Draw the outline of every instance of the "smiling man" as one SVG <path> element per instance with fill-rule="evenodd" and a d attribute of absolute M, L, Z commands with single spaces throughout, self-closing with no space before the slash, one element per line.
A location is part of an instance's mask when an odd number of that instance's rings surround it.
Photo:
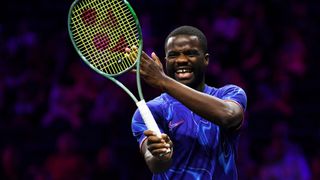
<path fill-rule="evenodd" d="M 190 26 L 181 26 L 172 31 L 165 40 L 166 68 L 166 73 L 164 72 L 162 64 L 156 54 L 152 52 L 151 57 L 143 52 L 141 59 L 141 77 L 150 85 L 163 91 L 161 95 L 152 100 L 147 103 L 162 133 L 162 137 L 155 136 L 155 133 L 147 129 L 138 110 L 135 113 L 132 120 L 132 129 L 133 133 L 140 145 L 141 152 L 149 168 L 153 173 L 153 179 L 237 179 L 236 157 L 239 132 L 243 121 L 244 111 L 246 108 L 247 100 L 245 92 L 239 87 L 235 85 L 226 85 L 219 88 L 207 85 L 205 82 L 205 74 L 209 61 L 209 54 L 207 51 L 207 40 L 204 34 L 197 28 Z M 172 150 L 168 153 L 168 149 Z"/>

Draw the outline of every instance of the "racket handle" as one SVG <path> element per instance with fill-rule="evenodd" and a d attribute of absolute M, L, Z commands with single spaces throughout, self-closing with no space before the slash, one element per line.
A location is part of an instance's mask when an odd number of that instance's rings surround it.
<path fill-rule="evenodd" d="M 161 137 L 161 133 L 152 114 L 145 101 L 146 100 L 142 100 L 136 103 L 137 105 L 141 115 L 148 129 L 153 131 L 154 132 L 155 132 L 158 137 Z"/>

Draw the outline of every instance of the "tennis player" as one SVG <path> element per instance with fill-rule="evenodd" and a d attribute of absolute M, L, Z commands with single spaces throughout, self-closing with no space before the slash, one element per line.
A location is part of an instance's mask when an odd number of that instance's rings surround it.
<path fill-rule="evenodd" d="M 237 179 L 236 157 L 237 151 L 237 146 L 240 130 L 243 123 L 247 100 L 244 90 L 235 85 L 226 85 L 222 87 L 214 87 L 210 86 L 205 83 L 205 72 L 209 62 L 209 54 L 207 50 L 207 40 L 205 36 L 199 29 L 189 26 L 181 26 L 172 31 L 165 40 L 165 46 L 166 74 L 164 71 L 161 62 L 155 53 L 151 53 L 151 57 L 143 52 L 141 59 L 141 77 L 150 85 L 163 91 L 161 95 L 152 100 L 147 103 L 163 135 L 159 137 L 153 132 L 147 129 L 138 110 L 134 113 L 132 121 L 132 129 L 133 133 L 140 145 L 141 151 L 148 167 L 153 173 L 153 179 L 227 179 Z M 168 149 L 172 150 L 168 153 Z"/>

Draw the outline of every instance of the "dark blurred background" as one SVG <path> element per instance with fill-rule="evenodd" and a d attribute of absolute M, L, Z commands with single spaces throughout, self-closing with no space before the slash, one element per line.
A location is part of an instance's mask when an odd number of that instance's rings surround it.
<path fill-rule="evenodd" d="M 4 3 L 0 12 L 0 172 L 0 179 L 48 179 L 52 180 L 103 179 L 151 179 L 151 175 L 139 153 L 139 147 L 131 132 L 131 117 L 136 108 L 130 97 L 110 81 L 98 75 L 86 66 L 80 59 L 72 45 L 67 32 L 67 14 L 72 1 L 60 0 L 40 0 L 26 1 L 12 0 Z M 149 53 L 155 51 L 163 59 L 164 55 L 163 46 L 166 35 L 174 28 L 180 25 L 193 25 L 204 31 L 208 39 L 210 55 L 210 63 L 207 75 L 207 84 L 217 87 L 232 83 L 244 88 L 248 97 L 248 106 L 239 146 L 238 166 L 240 179 L 320 179 L 320 152 L 319 89 L 319 35 L 320 1 L 284 0 L 257 1 L 251 0 L 135 0 L 130 2 L 139 17 L 144 37 L 144 50 Z M 120 77 L 130 89 L 135 88 L 135 77 L 131 74 L 126 74 Z M 144 95 L 148 101 L 160 92 L 143 84 Z"/>

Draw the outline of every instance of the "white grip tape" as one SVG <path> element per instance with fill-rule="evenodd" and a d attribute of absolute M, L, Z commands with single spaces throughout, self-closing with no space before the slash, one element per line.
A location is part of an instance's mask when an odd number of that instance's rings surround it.
<path fill-rule="evenodd" d="M 141 115 L 148 129 L 154 131 L 157 135 L 157 136 L 161 137 L 161 133 L 152 114 L 145 101 L 146 100 L 142 100 L 136 103 L 140 112 Z"/>

